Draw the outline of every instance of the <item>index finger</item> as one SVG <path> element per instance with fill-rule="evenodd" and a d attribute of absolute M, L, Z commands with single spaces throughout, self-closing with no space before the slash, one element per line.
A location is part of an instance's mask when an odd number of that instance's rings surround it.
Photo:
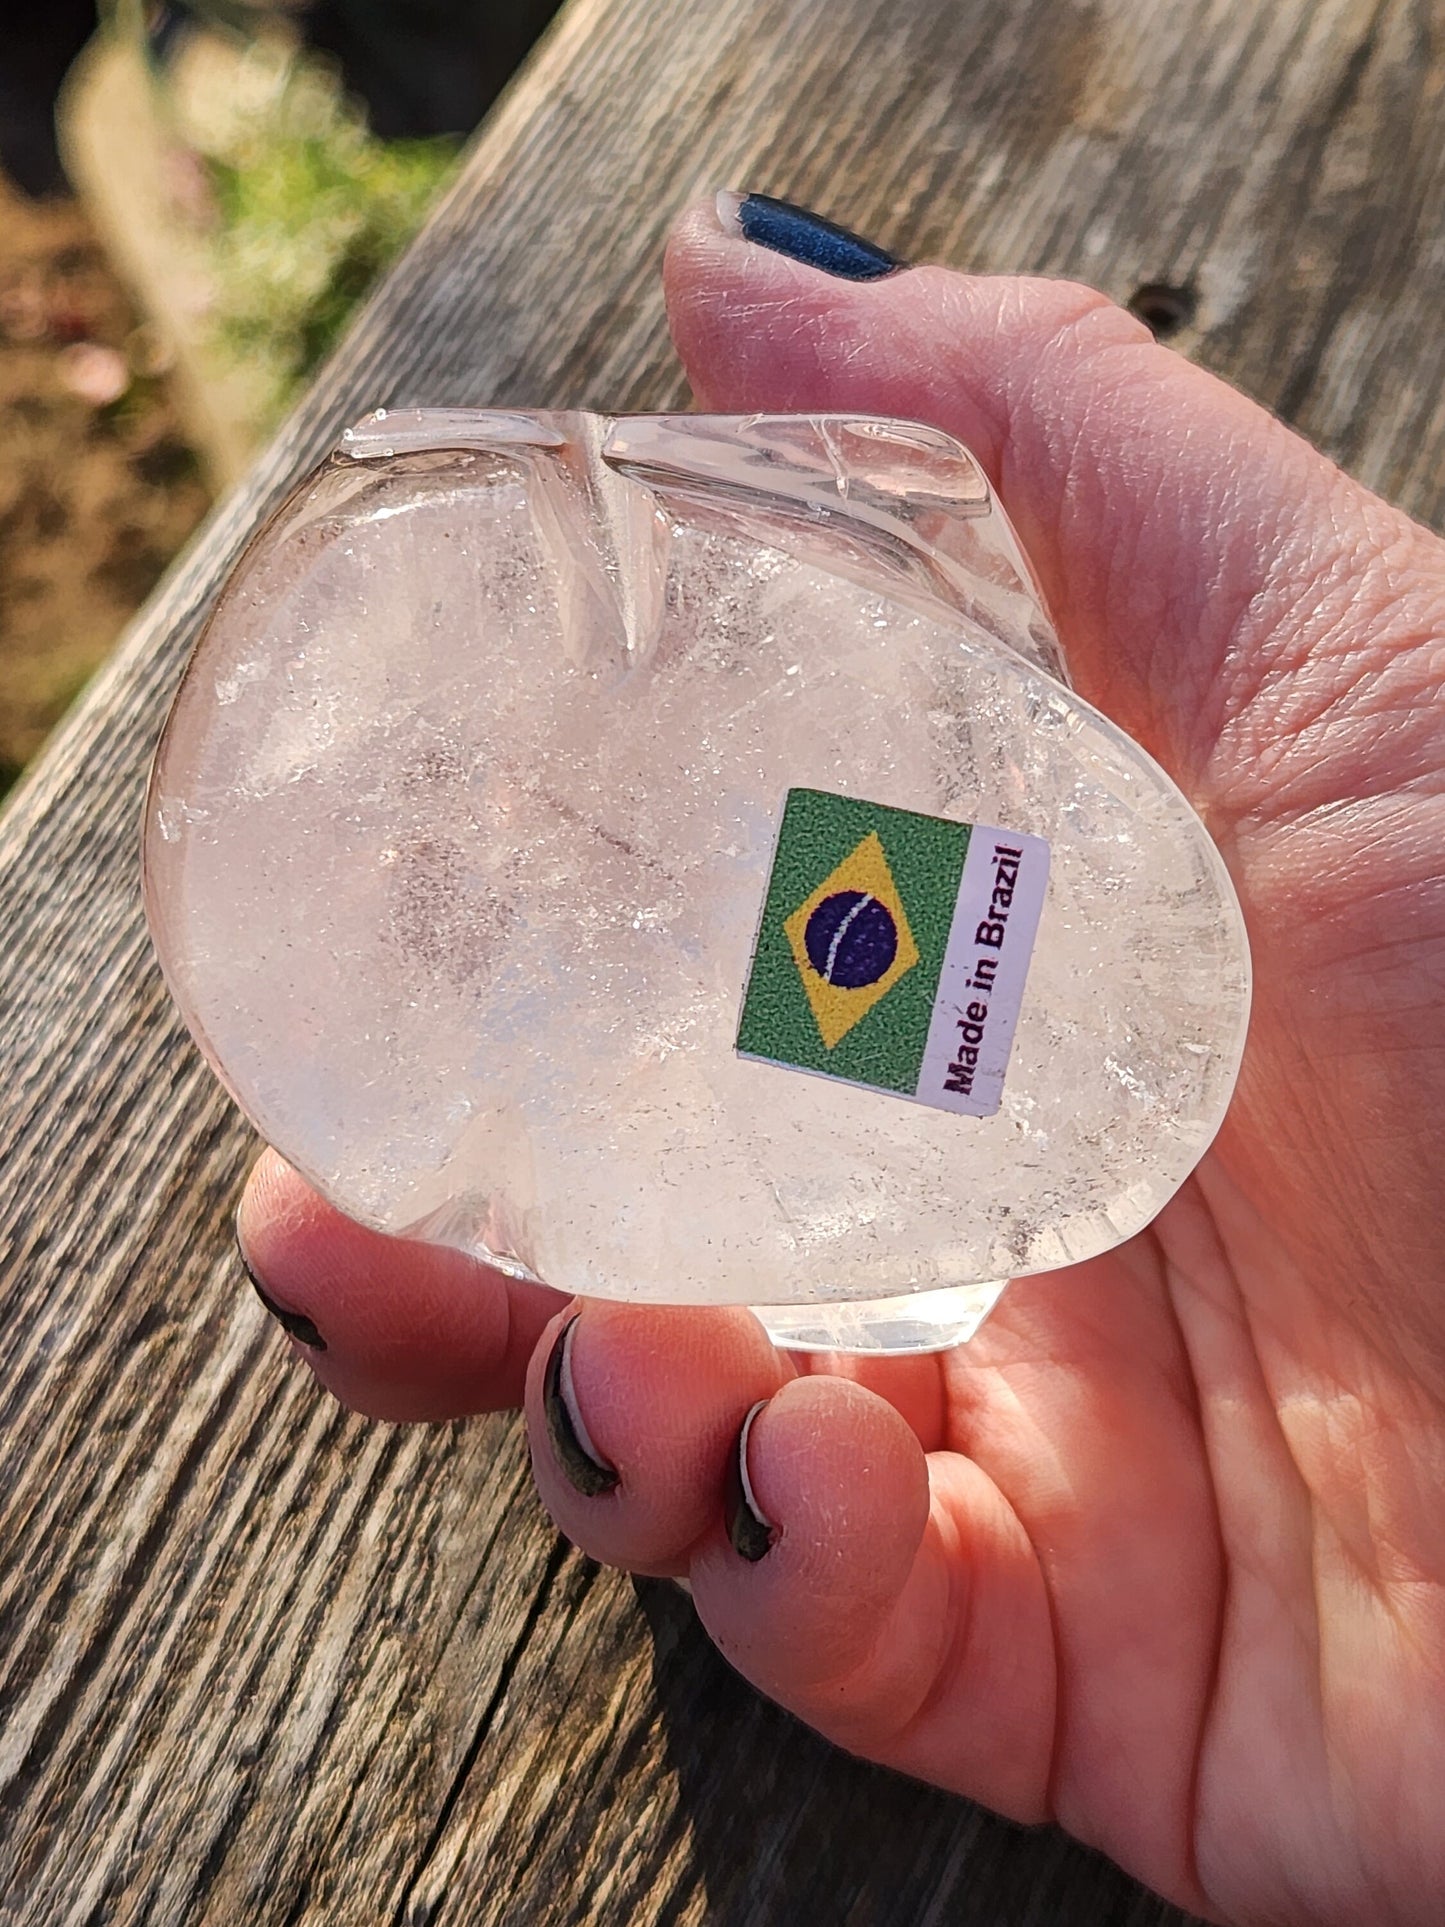
<path fill-rule="evenodd" d="M 342 1215 L 274 1152 L 266 1151 L 252 1171 L 237 1215 L 237 1233 L 244 1263 L 262 1297 L 321 1382 L 349 1407 L 374 1417 L 398 1420 L 439 1420 L 520 1406 L 528 1360 L 547 1322 L 571 1301 L 567 1294 L 513 1278 L 450 1248 L 399 1239 L 365 1228 Z"/>

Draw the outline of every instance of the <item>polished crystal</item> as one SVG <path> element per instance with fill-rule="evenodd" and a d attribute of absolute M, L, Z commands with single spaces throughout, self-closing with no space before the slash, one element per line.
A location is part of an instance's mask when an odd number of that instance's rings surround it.
<path fill-rule="evenodd" d="M 347 1213 L 383 1231 L 455 1245 L 573 1292 L 634 1300 L 763 1304 L 789 1342 L 920 1345 L 971 1330 L 1006 1278 L 1091 1257 L 1144 1228 L 1193 1169 L 1220 1124 L 1239 1064 L 1248 1005 L 1248 958 L 1240 912 L 1219 855 L 1183 795 L 1137 744 L 1072 693 L 1031 571 L 974 458 L 943 433 L 914 424 L 838 417 L 636 417 L 414 411 L 371 417 L 286 503 L 241 559 L 190 666 L 162 740 L 146 810 L 145 898 L 165 975 L 201 1047 L 257 1129 Z M 734 1045 L 785 802 L 798 789 L 1023 833 L 1048 843 L 1048 885 L 996 1114 L 977 1118 L 740 1055 Z"/>

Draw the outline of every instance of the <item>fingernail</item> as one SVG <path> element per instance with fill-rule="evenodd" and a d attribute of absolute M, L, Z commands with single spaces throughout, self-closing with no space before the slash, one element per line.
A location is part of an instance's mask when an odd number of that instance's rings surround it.
<path fill-rule="evenodd" d="M 723 190 L 717 197 L 718 219 L 726 231 L 802 263 L 848 280 L 865 281 L 880 278 L 904 268 L 907 264 L 884 249 L 841 226 L 794 204 L 762 194 L 742 195 Z"/>
<path fill-rule="evenodd" d="M 268 1295 L 238 1241 L 238 1253 L 245 1273 L 262 1304 L 281 1326 L 287 1334 L 314 1351 L 325 1352 L 329 1347 L 312 1320 L 303 1314 L 291 1310 L 279 1304 Z"/>
<path fill-rule="evenodd" d="M 759 1562 L 773 1546 L 777 1529 L 769 1522 L 758 1504 L 752 1483 L 748 1461 L 749 1437 L 755 1421 L 769 1401 L 759 1401 L 750 1409 L 743 1422 L 729 1469 L 727 1509 L 728 1532 L 731 1544 L 740 1556 L 751 1563 Z"/>
<path fill-rule="evenodd" d="M 578 1408 L 572 1374 L 572 1345 L 580 1313 L 574 1313 L 559 1333 L 548 1360 L 543 1379 L 543 1408 L 548 1435 L 557 1463 L 571 1484 L 584 1496 L 593 1497 L 614 1490 L 619 1482 L 619 1474 L 598 1452 L 587 1431 Z"/>

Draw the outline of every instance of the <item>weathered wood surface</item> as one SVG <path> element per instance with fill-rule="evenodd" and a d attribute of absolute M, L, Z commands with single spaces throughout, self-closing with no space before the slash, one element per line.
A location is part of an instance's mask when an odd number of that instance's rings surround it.
<path fill-rule="evenodd" d="M 170 1015 L 146 949 L 136 895 L 135 833 L 145 761 L 184 654 L 226 563 L 264 508 L 349 417 L 380 401 L 664 407 L 682 399 L 662 324 L 656 272 L 666 220 L 695 187 L 729 182 L 793 194 L 907 252 L 973 267 L 1075 273 L 1126 299 L 1143 282 L 1189 290 L 1197 311 L 1178 343 L 1285 412 L 1359 474 L 1428 519 L 1445 509 L 1445 163 L 1442 20 L 1428 0 L 577 0 L 481 136 L 463 179 L 287 432 L 149 609 L 0 825 L 0 1918 L 7 1923 L 693 1923 L 1157 1923 L 1181 1919 L 1057 1834 L 1028 1834 L 831 1753 L 732 1679 L 671 1589 L 600 1573 L 555 1540 L 530 1496 L 512 1422 L 408 1432 L 344 1417 L 289 1364 L 230 1256 L 229 1214 L 251 1147 Z"/>

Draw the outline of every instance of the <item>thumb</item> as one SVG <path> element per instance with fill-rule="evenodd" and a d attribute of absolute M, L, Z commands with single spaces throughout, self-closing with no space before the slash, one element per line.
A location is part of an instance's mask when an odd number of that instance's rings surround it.
<path fill-rule="evenodd" d="M 1217 822 L 1257 806 L 1261 748 L 1358 688 L 1362 662 L 1339 638 L 1359 636 L 1373 560 L 1434 539 L 1361 488 L 1254 402 L 1155 342 L 1143 326 L 1096 291 L 1062 281 L 963 275 L 927 265 L 860 282 L 841 278 L 744 239 L 727 195 L 685 214 L 667 251 L 666 286 L 673 337 L 701 406 L 716 411 L 853 411 L 927 421 L 959 437 L 982 461 L 1040 574 L 1081 692 L 1147 745 Z M 1400 573 L 1382 558 L 1377 591 L 1386 602 Z M 1289 777 L 1275 765 L 1269 779 L 1277 797 Z"/>

